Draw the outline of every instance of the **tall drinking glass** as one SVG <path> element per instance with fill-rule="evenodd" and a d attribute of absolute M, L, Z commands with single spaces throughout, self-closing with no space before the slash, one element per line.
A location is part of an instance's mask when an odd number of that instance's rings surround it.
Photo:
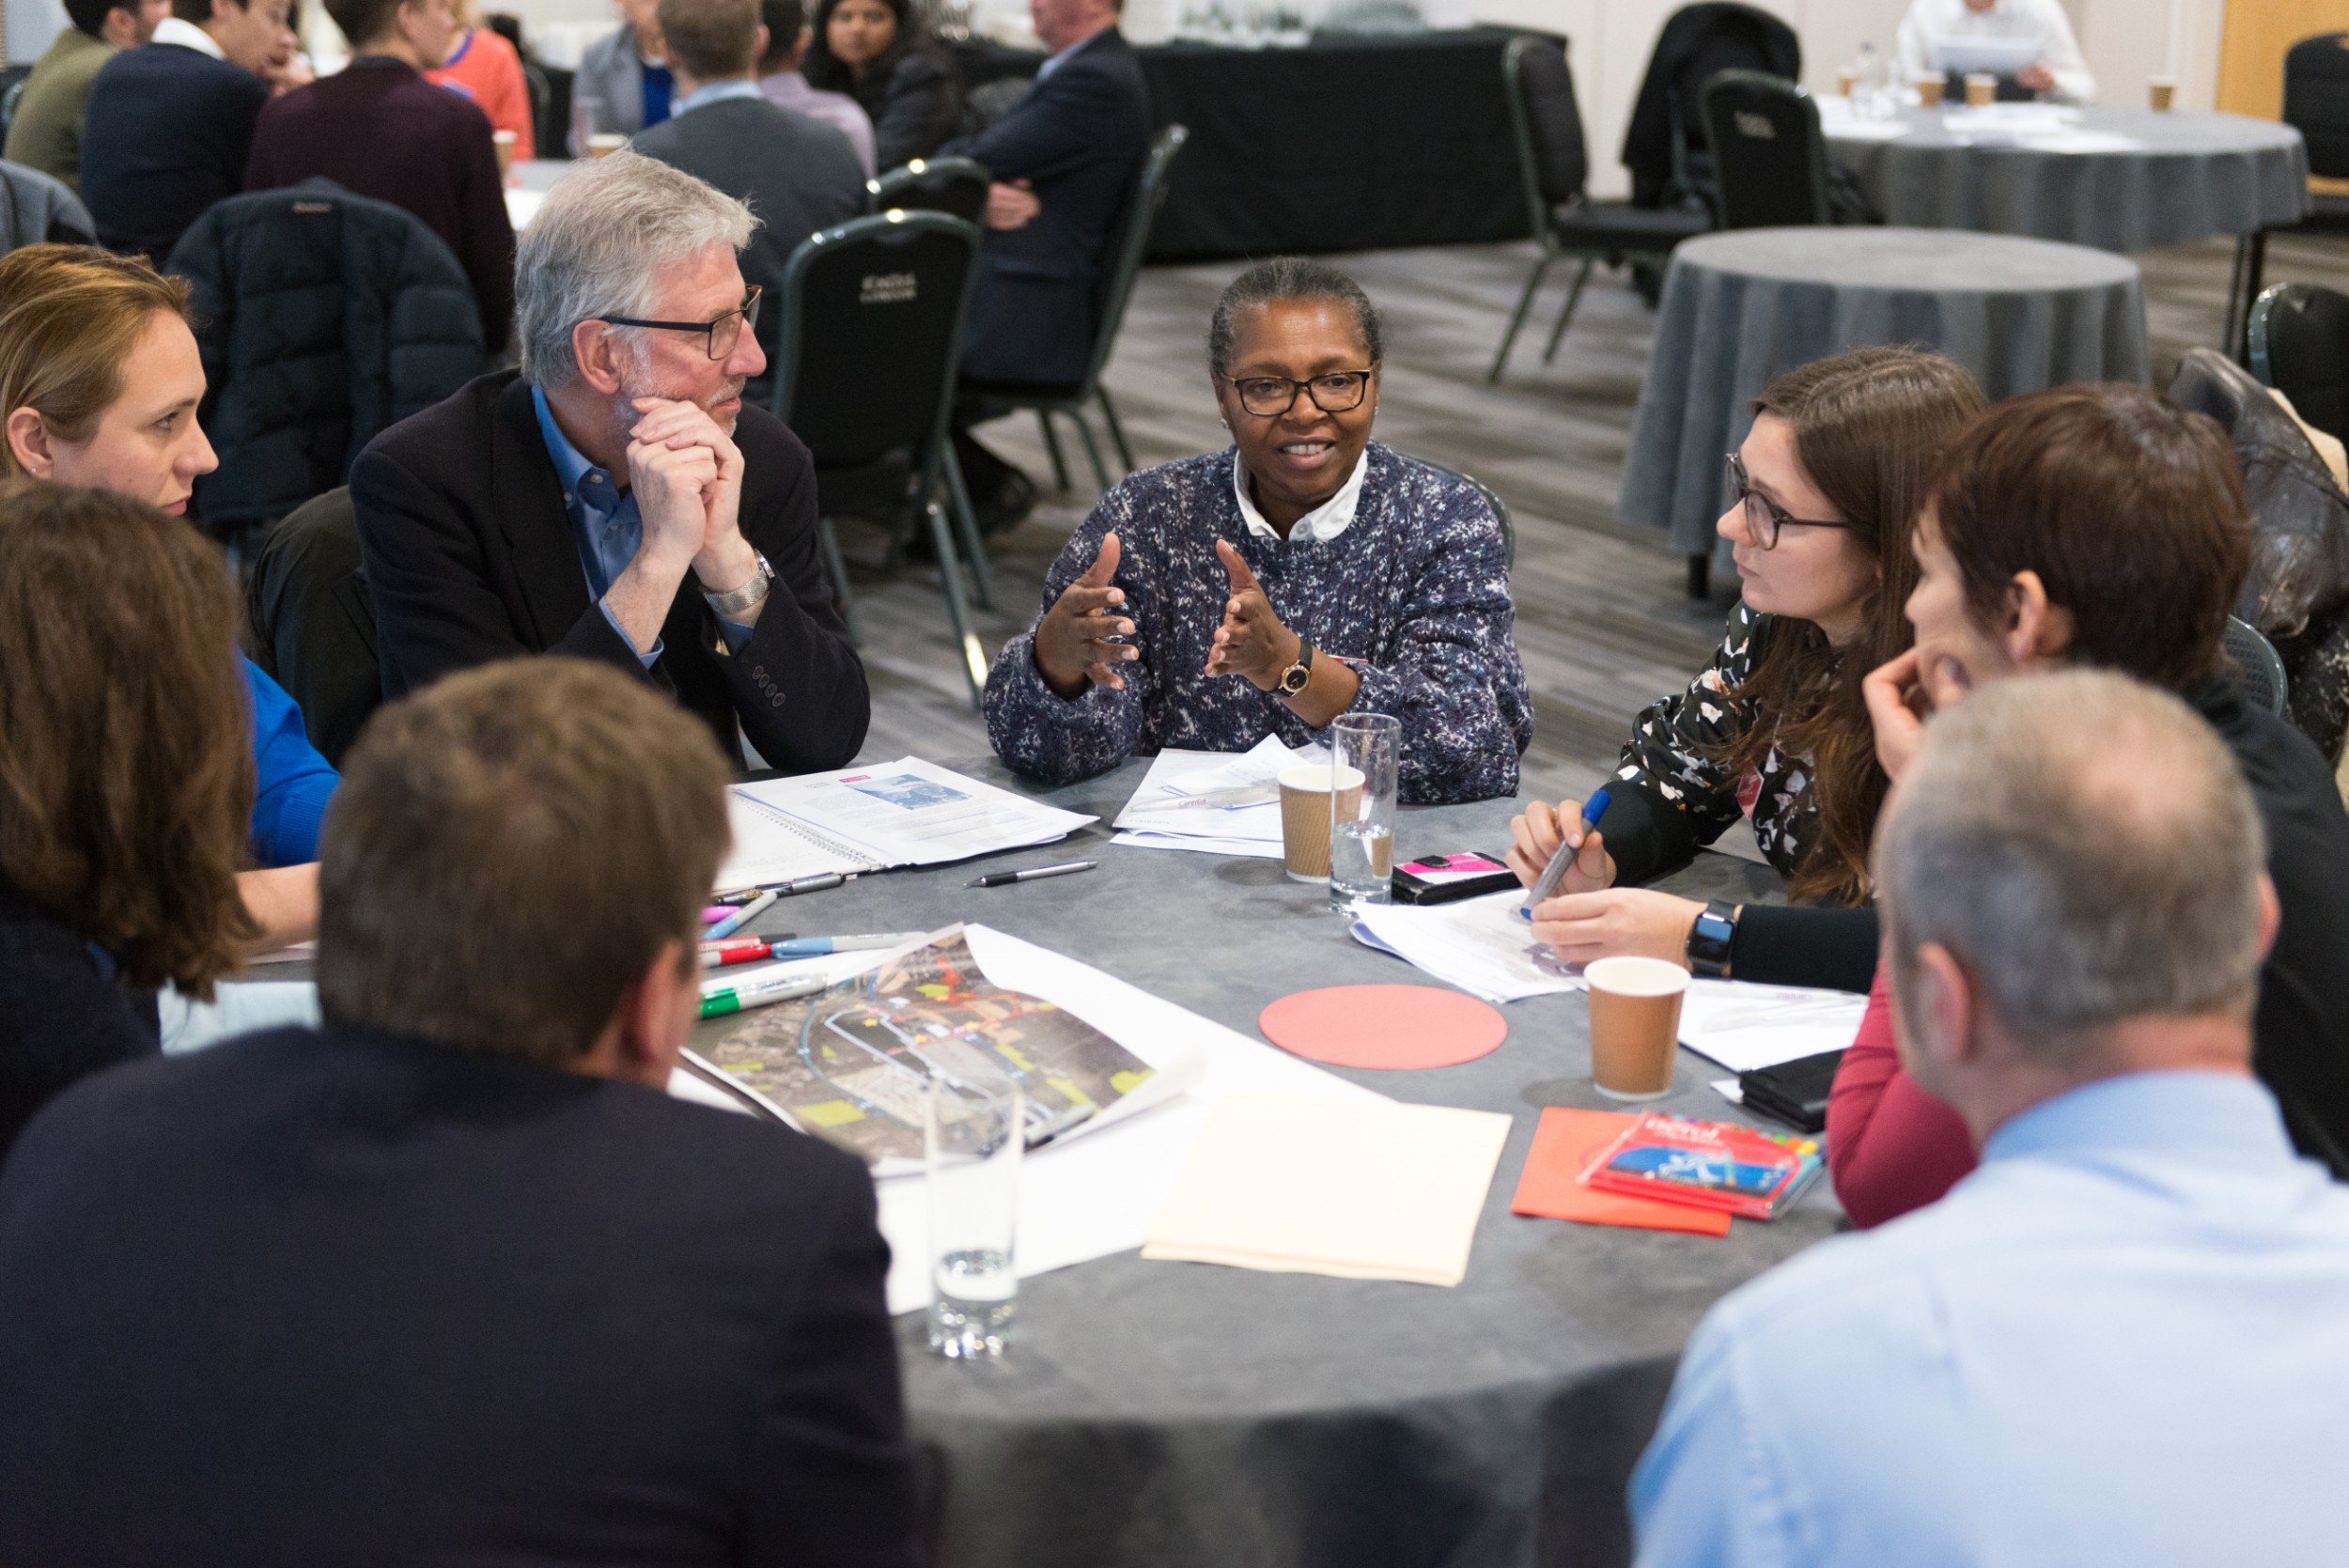
<path fill-rule="evenodd" d="M 1331 801 L 1330 908 L 1343 913 L 1365 903 L 1380 904 L 1392 902 L 1392 853 L 1399 764 L 1400 724 L 1396 718 L 1377 713 L 1350 713 L 1340 716 L 1329 730 L 1338 777 L 1347 768 L 1358 770 L 1363 782 L 1352 800 L 1333 788 Z"/>
<path fill-rule="evenodd" d="M 967 1061 L 974 1053 L 959 1052 L 956 1071 L 932 1070 L 926 1101 L 926 1151 L 933 1299 L 928 1319 L 928 1343 L 934 1351 L 952 1359 L 981 1359 L 1001 1357 L 1011 1336 L 1016 1303 L 1015 1236 L 1024 1126 L 1022 1086 L 1013 1074 Z"/>

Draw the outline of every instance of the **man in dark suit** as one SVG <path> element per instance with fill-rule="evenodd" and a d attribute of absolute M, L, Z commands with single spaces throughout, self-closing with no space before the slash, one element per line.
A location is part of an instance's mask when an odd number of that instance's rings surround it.
<path fill-rule="evenodd" d="M 174 14 L 158 24 L 151 41 L 108 59 L 91 84 L 83 135 L 81 194 L 98 226 L 99 241 L 112 249 L 142 252 L 160 265 L 194 217 L 215 202 L 241 191 L 257 118 L 271 93 L 265 75 L 286 29 L 289 0 L 174 0 Z"/>
<path fill-rule="evenodd" d="M 941 153 L 972 157 L 994 177 L 987 215 L 988 236 L 965 339 L 961 369 L 970 389 L 957 424 L 983 416 L 988 383 L 1066 386 L 1082 378 L 1093 339 L 1095 294 L 1113 224 L 1147 148 L 1151 131 L 1147 92 L 1135 54 L 1116 26 L 1120 0 L 1030 0 L 1031 23 L 1051 54 L 1027 96 L 986 132 L 949 143 Z M 1033 491 L 1013 468 L 958 429 L 957 445 L 974 501 L 999 526 L 1025 508 L 1004 489 Z"/>
<path fill-rule="evenodd" d="M 481 314 L 485 342 L 494 355 L 504 349 L 511 325 L 515 246 L 488 118 L 472 101 L 427 81 L 420 72 L 442 66 L 459 30 L 452 0 L 328 0 L 327 10 L 355 48 L 349 67 L 271 101 L 259 117 L 244 179 L 246 190 L 275 189 L 323 176 L 359 195 L 384 201 L 411 212 L 447 243 L 465 271 Z"/>
<path fill-rule="evenodd" d="M 658 15 L 677 88 L 670 118 L 632 138 L 631 149 L 681 169 L 747 204 L 761 225 L 741 256 L 742 275 L 764 291 L 771 315 L 759 328 L 762 346 L 771 357 L 785 268 L 793 251 L 812 234 L 863 213 L 866 200 L 863 169 L 848 138 L 839 130 L 773 104 L 760 88 L 755 68 L 768 43 L 756 0 L 661 0 Z M 754 403 L 765 403 L 766 382 L 760 379 L 748 388 Z"/>
<path fill-rule="evenodd" d="M 845 766 L 861 747 L 870 714 L 864 673 L 830 596 L 818 553 L 814 468 L 805 447 L 765 411 L 742 406 L 743 385 L 767 366 L 754 329 L 759 300 L 745 285 L 736 257 L 754 224 L 741 203 L 663 163 L 625 150 L 592 163 L 557 184 L 521 239 L 516 284 L 521 371 L 489 375 L 376 437 L 352 466 L 350 490 L 377 621 L 385 695 L 392 699 L 455 671 L 517 654 L 551 652 L 603 661 L 663 689 L 709 724 L 727 754 L 739 757 L 736 724 L 767 763 L 795 773 Z"/>
<path fill-rule="evenodd" d="M 872 1180 L 857 1159 L 776 1125 L 670 1098 L 663 1091 L 696 1011 L 695 917 L 726 846 L 725 765 L 693 720 L 609 668 L 554 660 L 471 671 L 380 715 L 353 752 L 322 847 L 319 987 L 325 1027 L 266 1033 L 88 1078 L 34 1119 L 0 1182 L 0 1557 L 10 1564 L 219 1562 L 253 1568 L 498 1561 L 912 1568 L 914 1496 Z"/>

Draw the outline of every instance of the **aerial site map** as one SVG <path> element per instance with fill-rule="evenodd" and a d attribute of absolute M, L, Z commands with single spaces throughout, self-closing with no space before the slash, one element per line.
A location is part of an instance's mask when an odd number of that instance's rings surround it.
<path fill-rule="evenodd" d="M 817 995 L 758 1009 L 702 1054 L 807 1131 L 849 1149 L 873 1165 L 886 1159 L 923 1160 L 926 1085 L 934 1075 L 952 1086 L 1006 1072 L 1022 1080 L 1027 1144 L 1032 1147 L 1090 1119 L 1150 1079 L 1154 1070 L 1111 1038 L 1051 1003 L 992 985 L 973 960 L 959 925 L 923 946 Z"/>

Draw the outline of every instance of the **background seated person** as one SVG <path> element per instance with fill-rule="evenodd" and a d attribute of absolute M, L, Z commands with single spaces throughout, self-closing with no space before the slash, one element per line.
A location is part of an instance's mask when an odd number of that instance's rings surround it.
<path fill-rule="evenodd" d="M 516 46 L 493 29 L 482 24 L 474 0 L 460 0 L 453 8 L 459 29 L 442 67 L 424 71 L 427 80 L 468 99 L 486 115 L 494 132 L 513 132 L 515 138 L 513 159 L 525 162 L 536 158 L 536 130 L 528 82 Z"/>
<path fill-rule="evenodd" d="M 940 150 L 977 160 L 994 178 L 986 216 L 988 234 L 967 323 L 960 370 L 966 388 L 956 415 L 957 457 L 982 525 L 993 531 L 1016 524 L 1034 503 L 1034 483 L 967 433 L 969 426 L 991 415 L 984 396 L 989 384 L 1022 388 L 1072 386 L 1083 377 L 1093 344 L 1097 296 L 1115 220 L 1148 149 L 1151 132 L 1147 91 L 1137 56 L 1116 25 L 1120 0 L 1029 0 L 1032 24 L 1050 54 L 1031 89 L 997 122 Z"/>
<path fill-rule="evenodd" d="M 115 492 L 14 482 L 0 489 L 0 1161 L 43 1102 L 86 1074 L 158 1050 L 157 988 L 175 984 L 206 998 L 257 932 L 236 883 L 253 790 L 253 758 L 244 743 L 245 694 L 234 653 L 237 597 L 216 551 L 183 523 Z M 10 1474 L 11 1509 L 23 1495 L 5 1443 L 0 1443 L 0 1473 Z M 0 1559 L 25 1555 L 0 1544 Z"/>
<path fill-rule="evenodd" d="M 657 25 L 657 0 L 617 0 L 624 19 L 617 29 L 585 48 L 574 82 L 575 121 L 588 132 L 630 135 L 667 119 L 673 101 L 673 79 L 666 62 L 666 47 Z M 590 149 L 583 146 L 571 148 L 573 157 L 586 158 Z"/>
<path fill-rule="evenodd" d="M 14 1331 L 0 1351 L 1 1560 L 169 1562 L 199 1533 L 223 1563 L 524 1561 L 911 1568 L 914 1497 L 872 1181 L 860 1161 L 802 1134 L 666 1095 L 697 1007 L 696 916 L 726 846 L 725 764 L 697 722 L 612 669 L 563 660 L 511 662 L 455 677 L 373 718 L 355 748 L 324 842 L 325 915 L 316 970 L 327 1027 L 260 1033 L 99 1079 L 35 1122 L 0 1183 L 0 1311 Z"/>
<path fill-rule="evenodd" d="M 2222 647 L 2225 620 L 2248 570 L 2250 532 L 2237 460 L 2218 426 L 2139 386 L 2061 388 L 2000 403 L 1954 440 L 1942 459 L 1916 527 L 1919 583 L 1907 605 L 1917 647 L 1867 681 L 1883 762 L 1897 775 L 1919 744 L 1920 713 L 1956 705 L 1969 691 L 2023 672 L 2081 665 L 2118 670 L 2179 693 L 2220 737 L 2245 776 L 2266 828 L 2267 870 L 2280 901 L 2282 925 L 2260 976 L 2251 1064 L 2278 1101 L 2296 1147 L 2349 1179 L 2349 818 L 2321 753 L 2291 724 L 2245 700 Z M 1828 1115 L 1830 1163 L 1838 1193 L 1855 1221 L 1873 1225 L 1937 1199 L 1974 1165 L 1962 1121 L 1901 1069 L 1880 984 L 1835 1081 Z"/>
<path fill-rule="evenodd" d="M 1382 350 L 1380 318 L 1354 281 L 1319 263 L 1291 256 L 1251 267 L 1227 287 L 1214 313 L 1208 346 L 1212 385 L 1235 446 L 1135 474 L 1104 496 L 1050 567 L 1038 625 L 1004 645 L 988 677 L 984 706 L 993 747 L 1015 770 L 1056 784 L 1077 780 L 1164 747 L 1240 752 L 1271 736 L 1300 746 L 1348 709 L 1392 714 L 1402 722 L 1399 793 L 1406 801 L 1470 801 L 1513 794 L 1532 716 L 1513 632 L 1505 549 L 1497 520 L 1471 484 L 1371 442 Z"/>
<path fill-rule="evenodd" d="M 762 349 L 772 361 L 786 269 L 792 253 L 816 232 L 865 213 L 864 175 L 846 137 L 832 128 L 769 102 L 755 80 L 755 61 L 765 40 L 756 0 L 661 0 L 659 15 L 677 90 L 670 118 L 633 138 L 630 149 L 675 166 L 744 203 L 759 220 L 741 256 L 741 272 L 771 305 L 758 331 Z M 754 406 L 766 406 L 770 393 L 767 377 L 749 382 L 746 395 Z"/>
<path fill-rule="evenodd" d="M 44 172 L 78 191 L 81 166 L 81 144 L 90 89 L 99 70 L 117 53 L 144 45 L 171 9 L 165 0 L 73 0 L 64 8 L 68 22 L 24 79 L 16 110 L 6 130 L 5 159 Z"/>
<path fill-rule="evenodd" d="M 345 69 L 274 99 L 260 114 L 242 183 L 247 191 L 269 190 L 325 177 L 356 194 L 394 204 L 411 213 L 445 242 L 465 272 L 481 316 L 485 342 L 492 355 L 502 354 L 511 329 L 515 246 L 487 115 L 465 97 L 432 85 L 420 74 L 443 63 L 459 30 L 452 0 L 329 0 L 328 12 L 352 43 L 353 56 Z"/>
<path fill-rule="evenodd" d="M 1513 823 L 1509 863 L 1531 887 L 1566 832 L 1580 845 L 1561 895 L 1535 910 L 1534 934 L 1573 962 L 1631 953 L 1692 963 L 1692 940 L 1700 971 L 1758 981 L 1865 990 L 1875 970 L 1877 939 L 1868 870 L 1869 844 L 1888 783 L 1875 761 L 1861 677 L 1909 646 L 1902 608 L 1914 579 L 1907 535 L 1934 450 L 1983 405 L 1978 386 L 1952 360 L 1911 348 L 1869 348 L 1813 363 L 1782 376 L 1755 401 L 1752 427 L 1729 466 L 1730 505 L 1717 529 L 1732 545 L 1743 592 L 1719 649 L 1685 692 L 1652 705 L 1636 719 L 1596 832 L 1582 837 L 1580 801 L 1532 805 Z M 1782 877 L 1796 907 L 1720 905 L 1700 933 L 1705 905 L 1640 886 L 1685 864 L 1743 815 L 1750 816 L 1757 844 Z M 1719 943 L 1720 922 L 1730 924 L 1724 968 Z"/>
<path fill-rule="evenodd" d="M 493 373 L 377 436 L 353 465 L 350 487 L 368 584 L 376 606 L 385 695 L 394 698 L 452 672 L 519 654 L 552 652 L 605 661 L 667 691 L 707 722 L 727 755 L 739 756 L 737 723 L 767 763 L 794 773 L 840 767 L 855 756 L 870 717 L 864 673 L 831 598 L 818 555 L 814 470 L 806 448 L 765 410 L 742 407 L 742 388 L 767 365 L 750 321 L 760 301 L 746 288 L 736 258 L 754 224 L 743 204 L 661 163 L 625 150 L 589 163 L 557 182 L 522 238 L 517 279 L 521 370 Z"/>
<path fill-rule="evenodd" d="M 188 317 L 188 285 L 141 261 L 91 247 L 44 245 L 22 248 L 0 259 L 0 411 L 6 411 L 0 474 L 110 489 L 174 515 L 185 514 L 195 478 L 218 466 L 196 417 L 207 382 Z M 247 906 L 257 924 L 253 952 L 309 939 L 317 924 L 317 841 L 338 775 L 310 743 L 293 699 L 250 660 L 238 656 L 247 699 L 233 715 L 234 737 L 248 741 L 257 773 L 246 844 L 255 868 L 238 877 Z M 226 564 L 214 552 L 213 568 L 227 580 Z"/>
<path fill-rule="evenodd" d="M 847 136 L 859 161 L 864 178 L 870 179 L 877 171 L 875 131 L 870 117 L 855 99 L 845 93 L 817 89 L 808 82 L 801 69 L 813 40 L 803 0 L 760 0 L 759 15 L 768 38 L 758 67 L 760 91 L 777 106 L 833 127 Z"/>
<path fill-rule="evenodd" d="M 2030 91 L 2078 104 L 2093 101 L 2097 85 L 2087 68 L 2061 0 L 1912 0 L 1897 32 L 1900 76 L 1907 82 L 1946 74 L 1937 68 L 1935 46 L 1938 43 L 1998 39 L 2024 39 L 2038 45 L 2038 58 L 2015 75 L 2016 83 Z"/>
<path fill-rule="evenodd" d="M 885 170 L 936 153 L 960 129 L 962 114 L 959 84 L 951 61 L 924 29 L 922 18 L 906 0 L 823 0 L 817 9 L 810 49 L 801 70 L 813 88 L 849 95 L 865 112 L 874 128 L 877 163 Z"/>
<path fill-rule="evenodd" d="M 1659 1428 L 1633 1480 L 1632 1499 L 1641 1567 L 2026 1563 L 2045 1568 L 2318 1561 L 2337 1549 L 2338 1413 L 2349 1397 L 2349 1194 L 2291 1151 L 2272 1095 L 2249 1074 L 2251 1001 L 2277 907 L 2264 880 L 2259 815 L 2225 748 L 2180 700 L 2108 673 L 2076 671 L 2003 683 L 1936 722 L 1890 805 L 1875 854 L 1904 1056 L 1983 1147 L 1983 1167 L 1940 1203 L 1893 1228 L 1828 1239 L 1714 1306 L 1688 1344 Z"/>

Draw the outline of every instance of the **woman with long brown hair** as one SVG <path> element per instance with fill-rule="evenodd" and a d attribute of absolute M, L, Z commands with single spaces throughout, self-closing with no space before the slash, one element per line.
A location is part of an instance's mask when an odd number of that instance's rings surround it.
<path fill-rule="evenodd" d="M 1860 686 L 1864 675 L 1907 649 L 1910 632 L 1901 610 L 1916 578 L 1907 537 L 1925 475 L 1937 448 L 1985 404 L 1970 375 L 1946 356 L 1910 348 L 1869 348 L 1812 363 L 1781 376 L 1755 401 L 1752 429 L 1727 463 L 1730 502 L 1717 530 L 1732 546 L 1743 590 L 1719 650 L 1686 691 L 1644 709 L 1607 786 L 1610 803 L 1585 837 L 1579 801 L 1532 805 L 1512 824 L 1511 866 L 1531 886 L 1564 836 L 1579 845 L 1561 894 L 1534 910 L 1534 934 L 1576 963 L 1620 953 L 1670 958 L 1707 974 L 1865 990 L 1876 947 L 1866 857 L 1886 788 Z M 1640 886 L 1686 863 L 1743 815 L 1750 815 L 1759 846 L 1784 878 L 1795 908 L 1709 906 Z"/>
<path fill-rule="evenodd" d="M 184 524 L 144 503 L 104 490 L 15 482 L 0 491 L 0 1157 L 41 1103 L 83 1075 L 157 1049 L 156 989 L 168 984 L 203 1000 L 258 931 L 238 890 L 256 768 L 246 738 L 246 694 L 233 647 L 239 605 L 217 552 Z"/>

